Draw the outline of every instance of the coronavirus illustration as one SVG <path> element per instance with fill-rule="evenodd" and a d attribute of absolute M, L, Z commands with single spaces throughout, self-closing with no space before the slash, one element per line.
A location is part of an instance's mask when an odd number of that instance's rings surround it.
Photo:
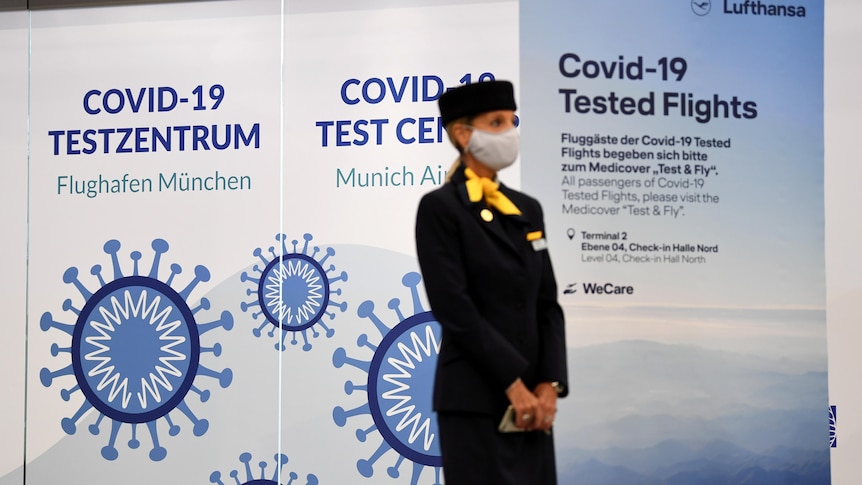
<path fill-rule="evenodd" d="M 413 314 L 405 318 L 399 298 L 390 299 L 387 306 L 398 322 L 391 329 L 376 311 L 373 301 L 364 301 L 357 309 L 358 316 L 369 320 L 380 335 L 380 342 L 376 345 L 367 334 L 361 334 L 356 342 L 361 352 L 372 352 L 371 360 L 350 357 L 342 346 L 333 353 L 333 364 L 337 369 L 347 365 L 366 373 L 365 383 L 348 380 L 345 385 L 345 394 L 352 395 L 357 391 L 364 392 L 368 399 L 354 408 L 335 407 L 333 411 L 333 419 L 337 426 L 344 427 L 350 418 L 369 414 L 373 423 L 370 427 L 357 429 L 355 434 L 358 441 L 365 442 L 376 429 L 383 439 L 370 458 L 357 460 L 357 470 L 364 478 L 374 475 L 374 464 L 392 449 L 399 455 L 387 470 L 389 477 L 398 478 L 404 461 L 412 462 L 410 485 L 417 485 L 424 469 L 433 468 L 433 485 L 440 485 L 440 472 L 441 460 L 438 440 L 436 416 L 432 408 L 433 378 L 441 341 L 441 328 L 431 312 L 424 310 L 419 295 L 420 275 L 414 271 L 403 275 L 402 284 L 409 289 L 412 297 Z"/>
<path fill-rule="evenodd" d="M 56 380 L 72 375 L 76 381 L 75 387 L 59 391 L 63 400 L 70 401 L 76 391 L 80 391 L 84 401 L 73 416 L 61 420 L 62 429 L 69 435 L 75 434 L 78 424 L 89 410 L 94 409 L 100 414 L 89 427 L 91 434 L 99 435 L 105 417 L 111 422 L 108 443 L 100 451 L 106 460 L 115 460 L 120 455 L 116 445 L 123 423 L 130 425 L 129 449 L 139 448 L 138 425 L 145 424 L 153 443 L 148 457 L 155 462 L 164 459 L 168 451 L 160 443 L 157 422 L 164 417 L 169 436 L 175 436 L 182 430 L 170 414 L 176 409 L 191 422 L 193 435 L 201 436 L 207 432 L 209 422 L 196 416 L 187 402 L 189 391 L 195 392 L 202 403 L 209 399 L 211 391 L 195 386 L 197 377 L 214 378 L 222 388 L 228 388 L 232 379 L 232 369 L 216 371 L 201 364 L 202 354 L 221 355 L 221 344 L 215 343 L 208 348 L 201 345 L 201 335 L 217 329 L 230 330 L 233 325 L 233 316 L 225 310 L 216 321 L 199 323 L 196 315 L 210 308 L 210 301 L 203 297 L 194 309 L 188 303 L 189 296 L 198 285 L 210 279 L 209 269 L 201 265 L 196 266 L 190 278 L 181 278 L 182 266 L 171 263 L 169 273 L 163 280 L 159 277 L 162 257 L 170 247 L 164 239 L 154 239 L 151 245 L 154 252 L 151 265 L 146 275 L 141 274 L 140 265 L 143 255 L 138 251 L 130 252 L 132 271 L 124 271 L 119 256 L 121 245 L 116 239 L 104 243 L 104 250 L 111 258 L 113 276 L 107 280 L 100 265 L 93 265 L 90 274 L 99 287 L 94 291 L 82 278 L 77 267 L 69 267 L 62 276 L 64 282 L 75 287 L 84 301 L 80 310 L 71 297 L 62 303 L 63 310 L 77 315 L 73 324 L 56 321 L 49 311 L 41 316 L 40 326 L 43 331 L 60 330 L 72 339 L 69 347 L 61 347 L 57 342 L 51 346 L 51 355 L 70 354 L 72 363 L 58 370 L 41 369 L 40 381 L 47 388 Z M 175 286 L 180 279 L 190 280 L 183 286 Z"/>
<path fill-rule="evenodd" d="M 285 473 L 284 468 L 289 460 L 285 454 L 275 454 L 271 472 L 269 464 L 265 461 L 260 461 L 257 465 L 257 469 L 252 469 L 252 454 L 246 451 L 240 455 L 239 460 L 243 464 L 245 478 L 241 478 L 242 472 L 235 469 L 228 473 L 232 480 L 227 484 L 223 481 L 221 472 L 215 471 L 209 477 L 209 483 L 221 485 L 318 485 L 318 478 L 313 474 L 307 474 L 304 483 L 297 472 L 291 471 Z"/>
<path fill-rule="evenodd" d="M 253 318 L 263 320 L 252 332 L 257 337 L 261 337 L 268 326 L 268 336 L 278 338 L 275 348 L 282 351 L 286 349 L 285 341 L 290 334 L 292 346 L 298 344 L 297 334 L 301 334 L 303 341 L 302 349 L 307 352 L 313 348 L 310 339 L 320 337 L 319 326 L 328 339 L 334 335 L 334 330 L 321 321 L 325 314 L 332 320 L 337 314 L 329 309 L 347 310 L 347 302 L 335 302 L 331 296 L 341 296 L 341 289 L 332 288 L 333 283 L 347 281 L 347 273 L 343 271 L 338 275 L 334 264 L 324 265 L 336 254 L 333 248 L 310 247 L 311 234 L 305 234 L 301 249 L 299 240 L 293 240 L 289 249 L 284 234 L 275 236 L 281 247 L 270 246 L 267 255 L 261 247 L 252 252 L 261 262 L 253 266 L 253 273 L 242 272 L 241 280 L 252 284 L 252 288 L 247 289 L 247 296 L 255 296 L 254 301 L 241 303 L 242 312 L 252 312 Z"/>

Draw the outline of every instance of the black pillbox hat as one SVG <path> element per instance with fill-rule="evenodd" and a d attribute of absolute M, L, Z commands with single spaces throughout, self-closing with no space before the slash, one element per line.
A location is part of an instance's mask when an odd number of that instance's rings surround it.
<path fill-rule="evenodd" d="M 468 84 L 447 91 L 439 97 L 438 104 L 443 126 L 461 117 L 477 115 L 485 112 L 499 110 L 516 110 L 513 85 L 508 81 L 499 81 L 495 80 Z"/>

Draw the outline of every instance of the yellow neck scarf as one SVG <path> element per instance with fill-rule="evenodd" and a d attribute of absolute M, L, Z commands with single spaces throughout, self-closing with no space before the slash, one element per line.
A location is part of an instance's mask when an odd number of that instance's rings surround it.
<path fill-rule="evenodd" d="M 485 177 L 479 177 L 471 168 L 465 168 L 465 174 L 467 178 L 466 185 L 468 196 L 471 202 L 479 202 L 484 198 L 488 205 L 495 208 L 501 213 L 505 215 L 521 215 L 521 212 L 516 205 L 501 192 L 498 190 L 499 184 Z"/>

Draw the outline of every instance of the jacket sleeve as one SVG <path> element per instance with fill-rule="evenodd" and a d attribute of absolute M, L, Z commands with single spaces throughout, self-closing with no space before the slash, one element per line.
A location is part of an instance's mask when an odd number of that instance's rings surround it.
<path fill-rule="evenodd" d="M 527 359 L 488 322 L 471 299 L 463 244 L 467 243 L 459 219 L 457 201 L 447 201 L 440 190 L 424 196 L 419 205 L 416 224 L 417 253 L 429 302 L 435 317 L 444 329 L 444 345 L 452 345 L 495 387 L 503 391 L 523 373 L 528 366 Z"/>
<path fill-rule="evenodd" d="M 559 382 L 563 387 L 562 397 L 566 396 L 569 390 L 567 368 L 565 328 L 565 321 L 562 309 L 558 302 L 558 291 L 551 261 L 548 252 L 544 251 L 542 266 L 542 272 L 537 305 L 537 321 L 539 326 L 541 351 L 539 366 L 539 373 L 540 381 L 549 382 Z M 540 205 L 538 209 L 541 217 L 541 211 Z M 544 233 L 544 223 L 542 225 Z"/>

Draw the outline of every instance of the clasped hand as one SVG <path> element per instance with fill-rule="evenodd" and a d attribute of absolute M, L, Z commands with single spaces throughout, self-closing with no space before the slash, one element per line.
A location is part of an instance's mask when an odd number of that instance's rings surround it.
<path fill-rule="evenodd" d="M 529 390 L 519 377 L 505 392 L 516 414 L 515 425 L 520 428 L 532 431 L 549 431 L 554 423 L 556 412 L 557 393 L 553 386 L 548 382 L 539 383 L 533 391 Z"/>

